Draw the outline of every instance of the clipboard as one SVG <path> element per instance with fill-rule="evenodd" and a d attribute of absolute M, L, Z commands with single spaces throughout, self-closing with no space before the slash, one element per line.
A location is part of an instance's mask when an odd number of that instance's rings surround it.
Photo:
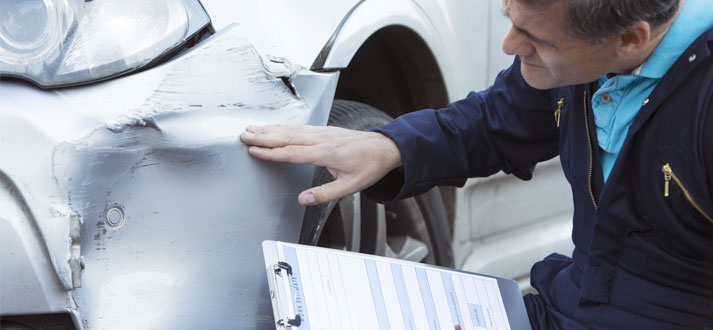
<path fill-rule="evenodd" d="M 519 329 L 531 329 L 521 292 L 516 282 L 512 280 L 430 265 L 371 255 L 312 246 L 266 240 L 262 244 L 267 276 L 276 329 L 280 330 L 289 329 L 406 329 L 411 330 L 430 329 Z"/>

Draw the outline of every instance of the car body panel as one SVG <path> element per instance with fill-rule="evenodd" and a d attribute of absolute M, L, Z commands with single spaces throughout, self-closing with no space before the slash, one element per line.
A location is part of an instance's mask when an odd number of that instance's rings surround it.
<path fill-rule="evenodd" d="M 293 62 L 309 68 L 352 8 L 360 2 L 359 0 L 334 0 L 326 1 L 314 0 L 294 1 L 284 0 L 236 1 L 214 0 L 202 0 L 203 4 L 210 16 L 214 27 L 219 30 L 230 24 L 239 24 L 239 33 L 250 41 L 260 53 L 277 55 L 288 58 Z"/>
<path fill-rule="evenodd" d="M 471 179 L 456 195 L 457 200 L 456 217 L 453 240 L 454 254 L 456 265 L 465 270 L 510 278 L 518 280 L 522 290 L 526 292 L 531 290 L 529 279 L 529 270 L 534 263 L 553 252 L 570 255 L 574 247 L 571 239 L 572 225 L 572 198 L 569 186 L 562 173 L 559 157 L 551 160 L 538 164 L 531 181 L 523 181 L 501 172 L 490 177 Z"/>
<path fill-rule="evenodd" d="M 32 215 L 19 217 L 19 210 L 0 211 L 4 227 L 30 222 L 38 228 L 33 235 L 45 244 L 30 245 L 31 240 L 5 242 L 16 246 L 3 246 L 3 251 L 20 250 L 28 254 L 53 256 L 44 262 L 53 267 L 67 294 L 50 296 L 32 312 L 56 312 L 58 305 L 75 314 L 85 329 L 174 329 L 263 327 L 273 321 L 266 284 L 250 280 L 255 274 L 264 272 L 259 242 L 265 239 L 297 241 L 304 207 L 297 204 L 297 194 L 311 184 L 313 166 L 271 163 L 251 158 L 238 136 L 248 124 L 281 123 L 323 125 L 327 118 L 338 73 L 312 73 L 282 60 L 264 58 L 230 26 L 174 60 L 156 68 L 119 79 L 82 87 L 40 92 L 24 82 L 4 82 L 0 87 L 0 97 L 9 105 L 1 113 L 0 167 L 10 185 L 17 187 L 15 197 L 25 199 Z M 105 219 L 112 208 L 121 210 L 124 222 L 113 228 Z M 14 298 L 3 294 L 2 314 L 21 313 L 22 309 L 13 310 Z M 52 287 L 47 279 L 25 294 L 30 297 Z M 3 286 L 21 287 L 20 278 L 3 278 Z M 24 258 L 19 252 L 13 262 L 2 266 L 15 269 Z M 281 77 L 294 77 L 296 96 Z M 73 240 L 72 224 L 81 224 L 81 236 Z M 81 269 L 71 268 L 71 259 L 80 255 Z M 36 269 L 35 276 L 46 275 L 48 270 Z M 207 311 L 221 317 L 205 318 Z"/>
<path fill-rule="evenodd" d="M 21 314 L 30 311 L 36 311 L 44 313 L 52 313 L 67 312 L 68 298 L 67 290 L 62 284 L 57 275 L 43 237 L 27 205 L 14 185 L 4 174 L 0 173 L 0 293 L 0 311 L 4 314 Z"/>

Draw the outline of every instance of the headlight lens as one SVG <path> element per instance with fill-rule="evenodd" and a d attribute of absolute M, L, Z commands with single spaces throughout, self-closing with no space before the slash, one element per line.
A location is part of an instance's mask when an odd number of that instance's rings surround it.
<path fill-rule="evenodd" d="M 0 74 L 20 77 L 30 80 L 43 87 L 70 85 L 102 79 L 138 68 L 181 44 L 188 38 L 211 22 L 198 0 L 0 0 Z"/>

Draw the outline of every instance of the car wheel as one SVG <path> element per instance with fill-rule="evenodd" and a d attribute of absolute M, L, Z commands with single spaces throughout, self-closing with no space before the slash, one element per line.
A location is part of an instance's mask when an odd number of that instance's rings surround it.
<path fill-rule="evenodd" d="M 372 254 L 450 267 L 454 265 L 449 224 L 442 198 L 437 187 L 423 194 L 398 201 L 385 206 L 368 199 L 363 193 L 357 193 L 332 202 L 306 207 L 299 243 Z M 351 129 L 364 130 L 385 124 L 393 120 L 386 113 L 366 104 L 343 100 L 335 100 L 331 110 L 328 125 Z M 317 168 L 312 185 L 319 186 L 334 179 L 325 168 Z"/>

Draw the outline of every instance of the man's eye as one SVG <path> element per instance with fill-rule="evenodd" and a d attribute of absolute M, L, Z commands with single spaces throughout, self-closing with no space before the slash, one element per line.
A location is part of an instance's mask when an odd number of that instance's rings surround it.
<path fill-rule="evenodd" d="M 542 45 L 548 45 L 540 40 L 536 39 L 535 39 L 531 37 L 528 36 L 528 39 L 537 44 Z"/>
<path fill-rule="evenodd" d="M 531 36 L 527 35 L 527 38 L 535 44 L 547 47 L 555 47 L 553 44 L 539 39 L 534 38 Z"/>

